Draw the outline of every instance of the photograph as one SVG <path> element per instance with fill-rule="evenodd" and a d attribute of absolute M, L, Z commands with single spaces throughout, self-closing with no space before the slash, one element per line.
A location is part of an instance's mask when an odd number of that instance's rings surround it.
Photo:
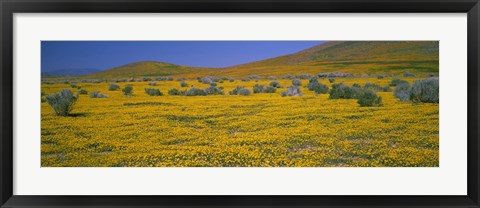
<path fill-rule="evenodd" d="M 41 92 L 33 91 L 41 95 L 41 167 L 288 167 L 439 167 L 439 116 L 439 40 L 414 40 L 408 41 L 382 40 L 374 41 L 340 40 L 160 40 L 139 41 L 43 40 L 41 46 Z"/>

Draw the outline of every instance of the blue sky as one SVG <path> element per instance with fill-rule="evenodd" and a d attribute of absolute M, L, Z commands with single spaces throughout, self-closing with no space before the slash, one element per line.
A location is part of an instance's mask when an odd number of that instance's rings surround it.
<path fill-rule="evenodd" d="M 159 61 L 188 66 L 205 67 L 224 67 L 256 61 L 297 52 L 306 49 L 324 42 L 325 41 L 42 41 L 41 48 L 41 63 L 42 71 L 48 71 L 62 69 L 76 69 L 89 68 L 103 70 L 139 61 Z"/>

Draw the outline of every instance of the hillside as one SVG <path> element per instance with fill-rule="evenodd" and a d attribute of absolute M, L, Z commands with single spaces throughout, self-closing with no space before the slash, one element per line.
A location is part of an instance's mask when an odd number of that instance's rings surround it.
<path fill-rule="evenodd" d="M 355 74 L 367 73 L 372 74 L 384 73 L 389 74 L 399 74 L 405 71 L 416 73 L 438 73 L 438 67 L 439 43 L 436 41 L 331 41 L 296 53 L 255 62 L 248 63 L 225 68 L 202 68 L 183 66 L 160 62 L 147 61 L 134 63 L 118 67 L 91 75 L 87 76 L 89 78 L 121 78 L 147 76 L 162 76 L 193 77 L 209 75 L 220 76 L 246 77 L 254 74 L 262 76 L 293 74 L 303 74 L 308 73 L 313 74 L 336 71 L 343 72 L 349 72 Z"/>
<path fill-rule="evenodd" d="M 60 69 L 56 70 L 44 71 L 42 72 L 41 76 L 45 78 L 51 78 L 68 77 L 83 76 L 92 74 L 100 72 L 102 70 L 95 69 L 83 68 L 79 68 L 77 69 Z"/>
<path fill-rule="evenodd" d="M 197 73 L 206 71 L 210 71 L 211 69 L 204 68 L 183 66 L 179 65 L 161 62 L 151 61 L 141 61 L 117 67 L 84 77 L 89 78 L 126 78 L 135 77 L 158 76 L 170 76 L 183 75 Z"/>

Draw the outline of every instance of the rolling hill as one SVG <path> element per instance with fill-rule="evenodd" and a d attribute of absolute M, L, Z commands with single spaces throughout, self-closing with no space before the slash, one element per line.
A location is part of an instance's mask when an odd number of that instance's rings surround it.
<path fill-rule="evenodd" d="M 213 69 L 205 68 L 184 66 L 173 64 L 161 62 L 151 61 L 142 61 L 140 62 L 136 62 L 114 68 L 86 76 L 86 78 L 123 78 L 138 77 L 161 76 L 173 76 L 191 74 L 209 71 Z"/>
<path fill-rule="evenodd" d="M 248 63 L 224 68 L 205 68 L 184 66 L 167 63 L 151 61 L 136 62 L 86 76 L 86 78 L 121 78 L 151 76 L 195 77 L 209 75 L 220 76 L 246 77 L 254 74 L 262 76 L 293 74 L 303 74 L 308 73 L 313 74 L 336 71 L 341 72 L 347 72 L 355 74 L 360 74 L 364 73 L 373 74 L 385 73 L 386 74 L 399 74 L 407 71 L 415 73 L 438 73 L 439 67 L 439 41 L 330 41 L 296 53 L 255 62 Z"/>
<path fill-rule="evenodd" d="M 45 78 L 53 78 L 66 77 L 70 77 L 83 76 L 92 74 L 100 72 L 101 70 L 96 69 L 82 68 L 76 68 L 74 69 L 63 69 L 44 71 L 42 72 L 41 76 Z"/>

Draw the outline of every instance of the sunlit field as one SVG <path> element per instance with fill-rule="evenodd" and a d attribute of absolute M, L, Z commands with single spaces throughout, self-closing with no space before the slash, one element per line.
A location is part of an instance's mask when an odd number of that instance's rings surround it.
<path fill-rule="evenodd" d="M 439 167 L 439 103 L 406 102 L 394 97 L 393 92 L 375 92 L 382 98 L 383 106 L 361 107 L 355 99 L 329 99 L 329 94 L 318 94 L 307 89 L 308 79 L 302 79 L 301 89 L 303 96 L 281 96 L 281 92 L 293 83 L 291 79 L 278 79 L 283 88 L 278 88 L 275 93 L 253 93 L 248 96 L 228 94 L 237 86 L 243 86 L 251 90 L 255 84 L 269 85 L 272 80 L 264 79 L 245 81 L 240 80 L 217 82 L 217 87 L 223 87 L 224 95 L 192 96 L 176 96 L 167 94 L 170 89 L 188 90 L 193 87 L 204 89 L 210 86 L 189 78 L 187 87 L 180 87 L 180 81 L 157 81 L 157 86 L 150 86 L 148 81 L 140 82 L 119 82 L 120 89 L 113 91 L 108 90 L 110 84 L 115 82 L 89 83 L 76 83 L 89 94 L 81 94 L 69 116 L 56 116 L 50 105 L 45 102 L 41 103 L 41 166 L 46 167 L 321 167 Z M 335 83 L 344 83 L 348 85 L 372 83 L 382 86 L 388 85 L 394 77 L 379 79 L 375 77 L 353 77 L 349 78 L 336 78 Z M 75 93 L 80 90 L 64 83 L 42 84 L 42 93 L 51 94 L 66 88 Z M 160 89 L 164 96 L 150 96 L 145 93 L 145 88 Z M 133 96 L 125 96 L 121 90 L 128 84 L 133 85 Z M 92 98 L 88 95 L 96 89 L 109 98 Z M 397 77 L 410 83 L 423 78 L 409 77 Z M 328 78 L 317 80 L 331 87 Z"/>

